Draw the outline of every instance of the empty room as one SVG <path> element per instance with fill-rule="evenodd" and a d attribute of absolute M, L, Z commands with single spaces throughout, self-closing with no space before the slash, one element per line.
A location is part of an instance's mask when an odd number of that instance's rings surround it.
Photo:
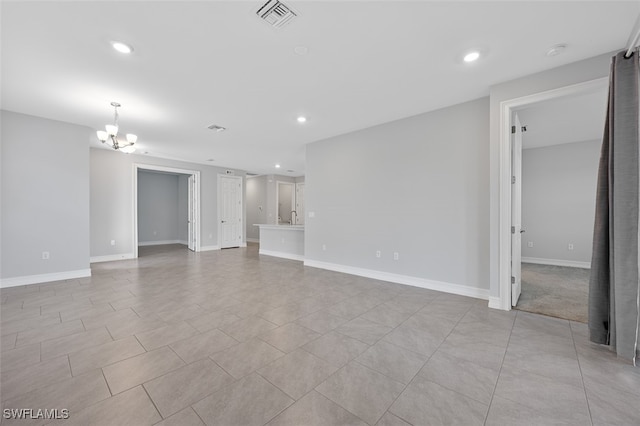
<path fill-rule="evenodd" d="M 0 8 L 0 240 L 0 401 L 3 425 L 519 425 L 640 425 L 639 195 L 639 86 L 640 4 L 636 1 L 116 1 L 1 1 Z M 539 271 L 564 270 L 533 290 L 531 275 Z M 578 292 L 566 292 L 576 273 L 581 277 Z"/>

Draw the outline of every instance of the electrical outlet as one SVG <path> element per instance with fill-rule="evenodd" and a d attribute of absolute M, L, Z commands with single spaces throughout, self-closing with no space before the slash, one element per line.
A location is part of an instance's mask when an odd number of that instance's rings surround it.
<path fill-rule="evenodd" d="M 376 256 L 377 258 L 381 258 L 381 251 L 379 250 L 377 251 L 376 252 Z"/>
<path fill-rule="evenodd" d="M 308 217 L 310 218 L 314 218 L 315 216 L 315 212 L 311 211 L 313 212 L 308 212 Z"/>
<path fill-rule="evenodd" d="M 50 253 L 47 251 L 43 251 L 42 254 L 42 260 L 49 260 L 50 258 Z"/>
<path fill-rule="evenodd" d="M 212 239 L 213 238 L 213 234 L 211 232 L 209 235 L 209 239 Z"/>
<path fill-rule="evenodd" d="M 395 261 L 399 260 L 399 254 L 398 252 L 394 252 L 393 258 Z"/>
<path fill-rule="evenodd" d="M 534 246 L 534 242 L 530 241 L 527 243 L 527 245 L 529 248 L 533 248 Z"/>
<path fill-rule="evenodd" d="M 157 231 L 154 230 L 153 233 L 154 237 L 155 236 L 157 235 Z"/>
<path fill-rule="evenodd" d="M 116 241 L 115 240 L 111 240 L 110 243 L 111 246 L 115 246 L 116 245 Z"/>
<path fill-rule="evenodd" d="M 325 251 L 327 250 L 325 249 L 327 249 L 325 244 L 322 245 L 322 250 Z"/>
<path fill-rule="evenodd" d="M 573 243 L 569 243 L 568 246 L 568 250 L 574 250 L 574 245 Z"/>
<path fill-rule="evenodd" d="M 281 238 L 281 243 L 284 244 L 285 242 L 285 238 Z"/>

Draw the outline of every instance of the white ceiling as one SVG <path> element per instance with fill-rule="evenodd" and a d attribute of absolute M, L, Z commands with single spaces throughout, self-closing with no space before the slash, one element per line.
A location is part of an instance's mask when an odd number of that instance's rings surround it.
<path fill-rule="evenodd" d="M 260 173 L 276 173 L 275 162 L 299 175 L 304 173 L 304 144 L 314 141 L 488 95 L 491 85 L 624 47 L 638 12 L 638 2 L 590 1 L 553 2 L 361 1 L 285 1 L 300 14 L 290 25 L 277 31 L 254 15 L 264 0 L 235 2 L 206 1 L 58 2 L 3 1 L 1 17 L 2 92 L 1 99 L 3 109 L 100 128 L 112 120 L 111 100 L 122 103 L 120 128 L 139 136 L 138 152 Z M 109 46 L 112 39 L 131 44 L 136 51 L 128 57 L 116 52 Z M 463 64 L 461 56 L 471 49 L 478 49 L 484 54 L 477 63 Z M 548 58 L 544 53 L 555 43 L 566 43 L 569 47 L 563 55 Z M 213 123 L 228 127 L 227 132 L 215 133 L 206 128 Z M 302 56 L 293 53 L 296 46 L 307 46 L 309 54 Z M 309 118 L 303 126 L 295 121 L 300 113 Z"/>
<path fill-rule="evenodd" d="M 523 148 L 528 149 L 568 143 L 588 141 L 602 139 L 606 115 L 607 87 L 602 88 L 589 93 L 554 99 L 549 101 L 539 103 L 518 112 L 521 124 L 528 129 L 523 135 Z"/>

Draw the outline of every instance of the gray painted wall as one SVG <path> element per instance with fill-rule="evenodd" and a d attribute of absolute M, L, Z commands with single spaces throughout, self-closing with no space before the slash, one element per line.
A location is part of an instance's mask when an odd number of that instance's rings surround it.
<path fill-rule="evenodd" d="M 85 270 L 89 269 L 89 143 L 92 129 L 82 126 L 1 110 L 1 176 L 2 180 L 1 215 L 2 248 L 1 255 L 1 278 L 7 278 Z M 42 251 L 50 252 L 50 260 L 42 260 Z"/>
<path fill-rule="evenodd" d="M 178 175 L 139 171 L 138 176 L 138 240 L 140 244 L 161 241 L 172 241 L 179 240 L 179 228 L 178 210 L 179 204 Z"/>
<path fill-rule="evenodd" d="M 527 232 L 523 234 L 522 257 L 587 262 L 591 261 L 592 242 L 595 208 L 597 173 L 600 154 L 601 142 L 596 140 L 523 150 L 522 185 L 522 219 L 523 227 Z M 575 250 L 568 250 L 568 243 L 573 244 Z M 528 247 L 528 242 L 534 242 L 534 248 Z"/>
<path fill-rule="evenodd" d="M 483 289 L 489 289 L 488 224 L 489 189 L 488 172 L 489 98 L 483 98 L 471 102 L 389 123 L 307 145 L 306 160 L 306 216 L 305 257 L 312 260 L 391 273 Z M 399 252 L 399 261 L 393 261 L 393 252 Z M 383 252 L 381 258 L 376 258 L 376 250 Z M 314 218 L 309 218 L 310 211 L 316 214 Z"/>
<path fill-rule="evenodd" d="M 201 222 L 201 232 L 199 236 L 201 247 L 218 246 L 217 178 L 219 174 L 224 174 L 225 169 L 204 165 L 133 154 L 129 155 L 105 149 L 90 149 L 91 169 L 91 257 L 106 256 L 129 256 L 134 252 L 133 241 L 133 197 L 132 188 L 134 163 L 162 166 L 188 170 L 197 170 L 201 172 L 200 192 Z M 236 175 L 244 178 L 245 173 L 237 170 Z M 116 240 L 115 246 L 110 246 L 110 240 Z"/>
<path fill-rule="evenodd" d="M 489 245 L 490 255 L 490 270 L 491 296 L 500 297 L 499 266 L 499 246 L 500 228 L 499 224 L 500 208 L 500 102 L 564 87 L 608 76 L 611 59 L 614 53 L 609 53 L 585 60 L 576 62 L 507 82 L 490 87 L 490 134 L 489 157 L 490 166 L 489 171 L 490 193 L 489 197 L 490 223 Z"/>
<path fill-rule="evenodd" d="M 246 213 L 247 217 L 246 226 L 246 231 L 247 239 L 251 239 L 258 240 L 260 235 L 259 228 L 253 224 L 263 224 L 267 223 L 267 176 L 261 175 L 262 176 L 251 177 L 246 179 Z"/>

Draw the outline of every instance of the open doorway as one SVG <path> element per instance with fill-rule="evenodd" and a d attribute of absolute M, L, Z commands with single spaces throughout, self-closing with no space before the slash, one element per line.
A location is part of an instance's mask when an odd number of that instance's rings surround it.
<path fill-rule="evenodd" d="M 277 181 L 277 224 L 295 224 L 296 217 L 297 213 L 295 205 L 295 183 L 279 181 Z"/>
<path fill-rule="evenodd" d="M 587 322 L 588 306 L 588 293 L 595 204 L 597 174 L 603 128 L 606 112 L 606 85 L 522 106 L 513 110 L 512 183 L 512 257 L 511 261 L 512 279 L 512 305 L 516 309 L 582 322 Z"/>
<path fill-rule="evenodd" d="M 199 175 L 199 171 L 179 169 L 152 165 L 134 164 L 134 245 L 135 257 L 159 252 L 181 250 L 199 251 Z"/>

